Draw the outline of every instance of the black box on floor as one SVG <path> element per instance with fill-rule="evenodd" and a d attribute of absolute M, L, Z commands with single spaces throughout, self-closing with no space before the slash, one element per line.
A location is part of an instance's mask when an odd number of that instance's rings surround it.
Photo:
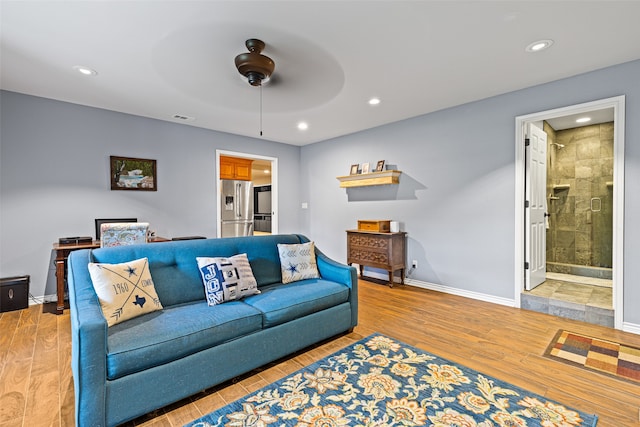
<path fill-rule="evenodd" d="M 30 275 L 5 278 L 0 278 L 0 312 L 4 312 L 28 308 L 28 300 Z"/>

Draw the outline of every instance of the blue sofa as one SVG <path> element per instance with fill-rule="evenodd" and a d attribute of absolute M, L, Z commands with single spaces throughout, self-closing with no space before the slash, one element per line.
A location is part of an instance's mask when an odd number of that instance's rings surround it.
<path fill-rule="evenodd" d="M 357 277 L 355 268 L 334 262 L 316 248 L 317 265 L 321 278 L 282 284 L 277 244 L 308 243 L 307 237 L 293 234 L 166 242 L 71 252 L 68 262 L 68 278 L 72 342 L 72 368 L 75 390 L 75 418 L 77 427 L 92 427 L 117 425 L 194 394 L 318 342 L 352 329 L 357 323 Z M 150 272 L 163 309 L 108 327 L 88 271 L 88 262 L 121 263 L 148 257 Z M 261 293 L 211 307 L 207 305 L 196 257 L 227 257 L 246 252 Z"/>

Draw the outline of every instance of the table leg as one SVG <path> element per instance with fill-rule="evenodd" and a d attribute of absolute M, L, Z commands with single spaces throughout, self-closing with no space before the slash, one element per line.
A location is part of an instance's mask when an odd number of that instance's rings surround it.
<path fill-rule="evenodd" d="M 56 259 L 56 273 L 57 295 L 57 299 L 56 314 L 63 314 L 65 306 L 64 305 L 65 278 L 65 262 L 63 258 L 62 260 Z"/>
<path fill-rule="evenodd" d="M 391 270 L 387 273 L 389 273 L 389 284 L 388 284 L 390 288 L 393 288 L 394 284 L 394 279 L 393 281 L 394 274 L 393 270 Z"/>

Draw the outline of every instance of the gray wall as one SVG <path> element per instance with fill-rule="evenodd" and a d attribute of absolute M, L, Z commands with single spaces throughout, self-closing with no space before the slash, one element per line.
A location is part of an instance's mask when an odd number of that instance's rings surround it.
<path fill-rule="evenodd" d="M 2 92 L 0 219 L 0 276 L 32 274 L 33 295 L 42 295 L 51 245 L 61 235 L 93 234 L 93 217 L 132 215 L 151 222 L 159 235 L 170 236 L 192 234 L 215 235 L 215 148 L 279 157 L 280 174 L 280 231 L 306 233 L 328 255 L 342 261 L 346 260 L 346 229 L 355 228 L 357 219 L 391 219 L 400 221 L 402 229 L 408 232 L 408 259 L 420 261 L 414 279 L 513 300 L 514 294 L 515 116 L 626 94 L 625 253 L 625 322 L 640 324 L 640 313 L 631 302 L 640 300 L 640 249 L 634 242 L 640 241 L 640 226 L 634 218 L 640 210 L 640 60 L 503 95 L 300 148 L 10 93 Z M 111 192 L 108 187 L 108 160 L 109 154 L 158 159 L 158 192 Z M 374 162 L 383 159 L 403 172 L 400 185 L 341 190 L 335 176 L 348 174 L 351 163 Z M 395 108 L 390 99 L 377 108 Z M 300 202 L 308 202 L 308 209 L 301 209 Z"/>
<path fill-rule="evenodd" d="M 422 116 L 359 133 L 302 147 L 301 166 L 303 182 L 302 200 L 310 204 L 301 218 L 305 233 L 313 237 L 324 251 L 341 260 L 346 260 L 346 229 L 355 228 L 357 219 L 390 219 L 400 221 L 402 229 L 408 232 L 408 260 L 418 259 L 419 268 L 411 275 L 413 279 L 509 299 L 514 299 L 515 189 L 515 117 L 619 95 L 626 95 L 625 180 L 624 321 L 640 325 L 640 312 L 632 303 L 640 300 L 640 248 L 637 244 L 640 238 L 640 224 L 636 220 L 640 209 L 640 60 L 514 92 Z M 348 175 L 351 163 L 376 162 L 383 158 L 403 172 L 399 185 L 341 189 L 335 176 Z M 377 108 L 394 108 L 393 104 L 384 102 Z"/>
<path fill-rule="evenodd" d="M 277 157 L 279 161 L 280 205 L 280 232 L 298 232 L 298 199 L 287 195 L 298 195 L 299 147 L 243 137 L 62 102 L 3 91 L 0 95 L 0 277 L 27 274 L 31 275 L 31 294 L 37 297 L 56 293 L 51 256 L 52 243 L 62 236 L 94 235 L 94 218 L 133 217 L 149 222 L 159 236 L 203 235 L 209 237 L 216 236 L 215 151 L 221 149 Z M 109 181 L 109 155 L 157 159 L 157 192 L 111 191 Z"/>

